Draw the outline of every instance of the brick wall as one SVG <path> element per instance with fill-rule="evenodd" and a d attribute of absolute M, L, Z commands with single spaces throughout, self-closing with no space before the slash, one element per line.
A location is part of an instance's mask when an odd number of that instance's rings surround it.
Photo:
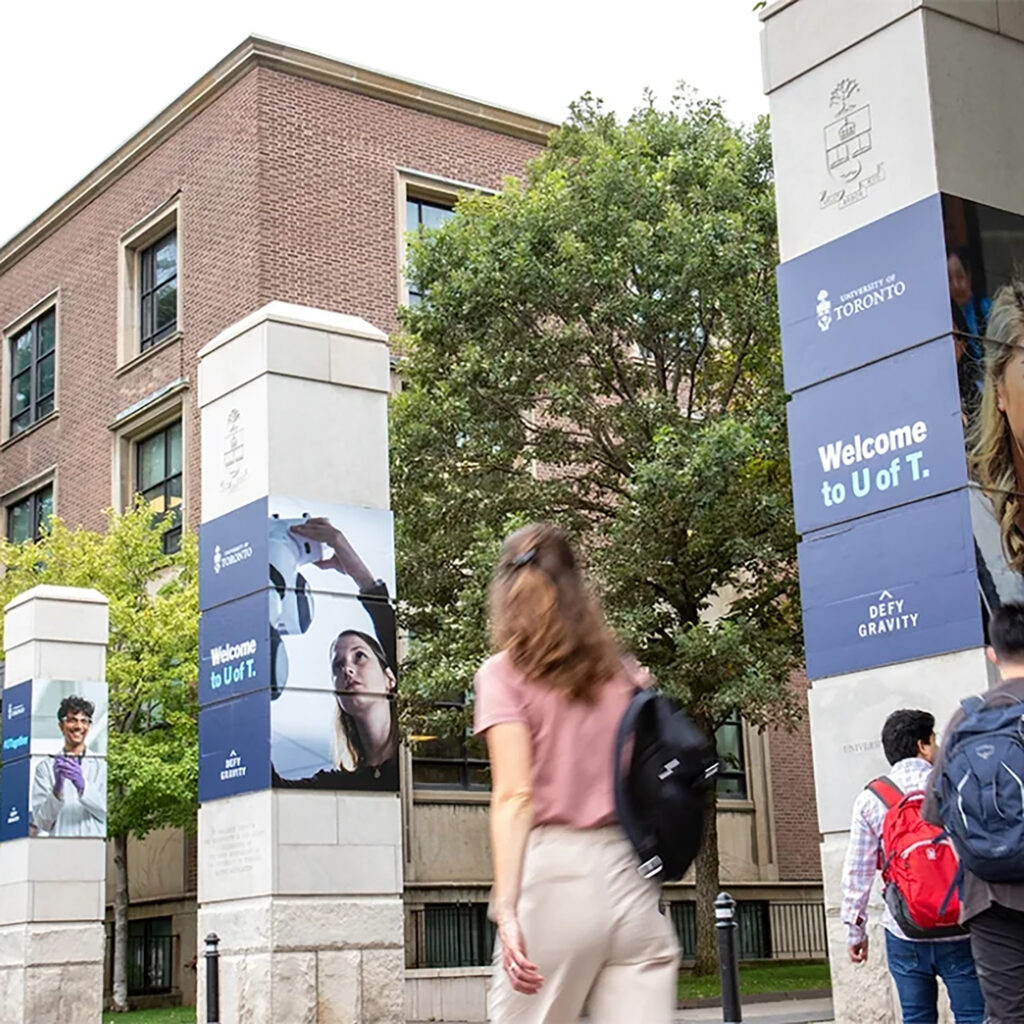
<path fill-rule="evenodd" d="M 0 277 L 0 325 L 7 324 L 56 288 L 60 288 L 57 417 L 0 450 L 0 495 L 58 462 L 57 513 L 70 522 L 98 528 L 113 494 L 113 436 L 109 428 L 116 414 L 179 377 L 188 377 L 194 395 L 197 351 L 223 328 L 272 299 L 298 302 L 362 316 L 389 333 L 395 331 L 398 299 L 397 167 L 496 189 L 506 174 L 520 174 L 537 145 L 264 68 L 256 67 Z M 118 240 L 130 227 L 180 192 L 179 281 L 182 292 L 182 340 L 117 373 Z M 199 521 L 199 417 L 194 398 L 186 401 L 186 505 L 191 524 Z"/>
<path fill-rule="evenodd" d="M 780 878 L 784 880 L 819 881 L 822 877 L 819 851 L 820 835 L 818 831 L 812 760 L 810 726 L 807 714 L 807 683 L 804 672 L 793 674 L 791 685 L 798 696 L 804 715 L 796 731 L 772 730 L 768 736 L 771 769 L 770 778 L 774 811 L 774 822 Z"/>

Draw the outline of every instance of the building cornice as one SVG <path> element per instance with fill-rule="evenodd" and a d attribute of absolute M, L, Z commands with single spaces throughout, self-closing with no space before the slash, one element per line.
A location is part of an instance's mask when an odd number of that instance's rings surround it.
<path fill-rule="evenodd" d="M 500 133 L 544 146 L 555 124 L 479 101 L 295 48 L 256 36 L 249 37 L 93 170 L 0 248 L 0 275 L 8 269 L 105 190 L 255 67 L 264 67 Z"/>

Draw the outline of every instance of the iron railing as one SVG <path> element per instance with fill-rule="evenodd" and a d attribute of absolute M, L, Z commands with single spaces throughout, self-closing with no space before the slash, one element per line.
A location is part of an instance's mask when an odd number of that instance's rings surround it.
<path fill-rule="evenodd" d="M 410 967 L 421 968 L 481 966 L 491 963 L 496 928 L 487 918 L 487 905 L 478 901 L 429 904 L 411 911 Z M 776 902 L 763 900 L 737 902 L 736 915 L 739 960 L 791 959 L 824 959 L 827 955 L 825 912 L 822 902 Z M 668 903 L 668 911 L 680 941 L 684 960 L 694 959 L 696 947 L 696 904 L 691 900 L 675 900 Z"/>

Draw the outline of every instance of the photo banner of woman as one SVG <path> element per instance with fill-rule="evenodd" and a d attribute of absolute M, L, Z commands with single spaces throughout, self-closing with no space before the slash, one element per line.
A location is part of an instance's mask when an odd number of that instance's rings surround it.
<path fill-rule="evenodd" d="M 200 675 L 201 731 L 204 737 L 200 785 L 204 800 L 265 786 L 323 789 L 398 790 L 397 661 L 394 592 L 393 520 L 390 512 L 272 496 L 203 525 L 201 537 L 201 662 Z M 266 737 L 263 722 L 268 722 L 269 774 L 263 774 L 268 755 L 253 730 Z M 246 698 L 245 706 L 227 706 L 236 698 Z"/>

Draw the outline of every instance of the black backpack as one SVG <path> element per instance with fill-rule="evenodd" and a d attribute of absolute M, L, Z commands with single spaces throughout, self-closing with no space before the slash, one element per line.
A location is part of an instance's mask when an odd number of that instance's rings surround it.
<path fill-rule="evenodd" d="M 649 689 L 641 689 L 632 697 L 619 727 L 615 752 L 614 781 L 615 806 L 618 820 L 640 858 L 639 871 L 646 878 L 661 876 L 660 881 L 680 880 L 698 854 L 703 833 L 706 794 L 719 770 L 716 748 L 681 709 L 668 698 Z M 626 765 L 628 744 L 632 741 L 632 750 Z"/>

